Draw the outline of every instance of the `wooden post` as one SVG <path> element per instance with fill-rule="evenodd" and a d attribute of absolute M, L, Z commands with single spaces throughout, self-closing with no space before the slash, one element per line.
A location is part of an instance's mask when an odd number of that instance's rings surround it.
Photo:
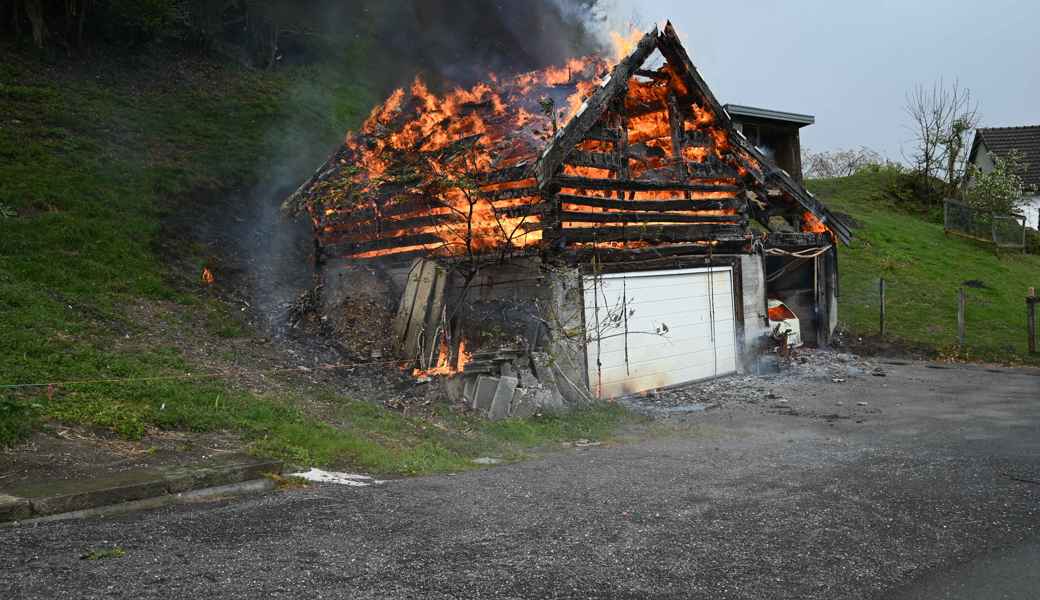
<path fill-rule="evenodd" d="M 1036 306 L 1040 299 L 1036 295 L 1036 289 L 1030 286 L 1028 295 L 1026 299 L 1027 309 L 1027 322 L 1028 350 L 1031 355 L 1037 353 L 1037 331 Z"/>
<path fill-rule="evenodd" d="M 880 311 L 880 335 L 883 339 L 886 334 L 886 283 L 883 277 L 879 281 Z"/>
<path fill-rule="evenodd" d="M 958 328 L 958 337 L 959 345 L 963 348 L 965 344 L 965 337 L 966 303 L 966 294 L 963 287 L 958 289 L 958 310 L 957 314 Z"/>

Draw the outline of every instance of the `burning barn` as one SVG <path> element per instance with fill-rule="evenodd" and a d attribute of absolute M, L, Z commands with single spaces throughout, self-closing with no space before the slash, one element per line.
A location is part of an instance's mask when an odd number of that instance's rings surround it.
<path fill-rule="evenodd" d="M 316 254 L 326 289 L 359 289 L 391 297 L 396 315 L 390 328 L 398 352 L 415 363 L 417 375 L 454 375 L 448 389 L 495 416 L 526 414 L 544 407 L 633 393 L 749 369 L 774 346 L 769 325 L 769 298 L 783 299 L 800 317 L 802 339 L 825 345 L 836 323 L 837 243 L 849 241 L 849 231 L 791 175 L 748 139 L 705 84 L 670 25 L 632 39 L 614 66 L 600 58 L 574 59 L 564 66 L 491 81 L 442 95 L 431 94 L 421 81 L 393 94 L 288 201 L 308 213 L 314 225 Z M 357 278 L 359 264 L 369 275 Z"/>

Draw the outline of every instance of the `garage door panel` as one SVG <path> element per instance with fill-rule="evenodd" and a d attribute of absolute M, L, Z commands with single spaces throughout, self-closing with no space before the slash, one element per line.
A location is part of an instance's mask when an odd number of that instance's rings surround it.
<path fill-rule="evenodd" d="M 710 338 L 712 331 L 709 323 L 704 323 L 696 327 L 678 327 L 665 335 L 630 333 L 627 342 L 627 347 L 629 351 L 645 349 L 660 349 L 665 352 L 672 348 L 682 348 L 705 343 L 705 338 Z M 601 358 L 612 358 L 611 354 L 625 351 L 626 341 L 622 333 L 615 336 L 600 340 L 600 350 Z M 716 322 L 716 347 L 720 349 L 734 346 L 734 341 L 727 336 L 720 336 L 720 332 L 733 331 L 732 321 Z M 682 332 L 681 337 L 675 332 Z"/>
<path fill-rule="evenodd" d="M 600 397 L 609 397 L 711 377 L 736 370 L 736 349 L 732 269 L 692 269 L 603 276 L 585 281 L 586 325 L 594 337 L 597 315 L 601 324 L 607 323 L 607 316 L 627 309 L 627 323 L 603 327 L 598 340 L 592 339 L 587 346 L 590 384 Z M 655 333 L 663 323 L 669 331 L 662 336 Z"/>
<path fill-rule="evenodd" d="M 601 305 L 593 309 L 591 323 L 595 324 L 597 317 L 600 323 L 606 323 L 610 316 L 619 315 L 627 308 L 627 319 L 629 331 L 637 329 L 636 325 L 644 328 L 648 325 L 654 325 L 651 329 L 663 322 L 672 328 L 672 324 L 688 324 L 709 321 L 713 311 L 717 320 L 722 320 L 734 312 L 731 297 L 717 297 L 713 305 L 707 296 L 700 297 L 667 299 L 641 302 L 637 300 L 625 303 L 612 304 L 609 310 Z M 617 325 L 623 331 L 624 323 Z"/>

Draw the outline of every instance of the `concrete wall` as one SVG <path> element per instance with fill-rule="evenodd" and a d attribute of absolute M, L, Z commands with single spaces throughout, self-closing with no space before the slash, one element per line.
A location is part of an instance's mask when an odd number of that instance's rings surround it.
<path fill-rule="evenodd" d="M 762 257 L 758 254 L 740 256 L 743 293 L 744 335 L 743 347 L 745 351 L 741 361 L 746 365 L 754 359 L 754 353 L 759 346 L 761 338 L 769 334 L 768 320 L 766 302 L 766 294 L 767 290 Z"/>

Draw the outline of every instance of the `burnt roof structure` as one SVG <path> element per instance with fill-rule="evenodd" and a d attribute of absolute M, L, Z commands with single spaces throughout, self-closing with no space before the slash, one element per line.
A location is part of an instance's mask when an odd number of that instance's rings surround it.
<path fill-rule="evenodd" d="M 1001 158 L 1006 158 L 1014 149 L 1022 153 L 1026 168 L 1022 175 L 1023 182 L 1027 185 L 1034 186 L 1040 186 L 1040 125 L 1030 126 L 987 128 L 979 128 L 976 132 L 969 158 L 969 162 L 974 162 L 979 148 L 984 145 L 989 152 Z"/>
<path fill-rule="evenodd" d="M 497 252 L 668 249 L 677 253 L 721 246 L 749 248 L 758 234 L 748 227 L 750 217 L 765 226 L 777 215 L 799 224 L 803 231 L 848 242 L 851 232 L 799 183 L 746 140 L 695 68 L 670 23 L 663 30 L 646 33 L 613 67 L 598 57 L 574 60 L 564 67 L 520 75 L 436 97 L 417 81 L 408 92 L 399 90 L 373 112 L 357 134 L 351 134 L 327 162 L 291 196 L 287 204 L 310 214 L 322 255 L 357 259 L 424 254 L 455 256 Z M 662 65 L 655 69 L 644 68 L 656 54 Z"/>

